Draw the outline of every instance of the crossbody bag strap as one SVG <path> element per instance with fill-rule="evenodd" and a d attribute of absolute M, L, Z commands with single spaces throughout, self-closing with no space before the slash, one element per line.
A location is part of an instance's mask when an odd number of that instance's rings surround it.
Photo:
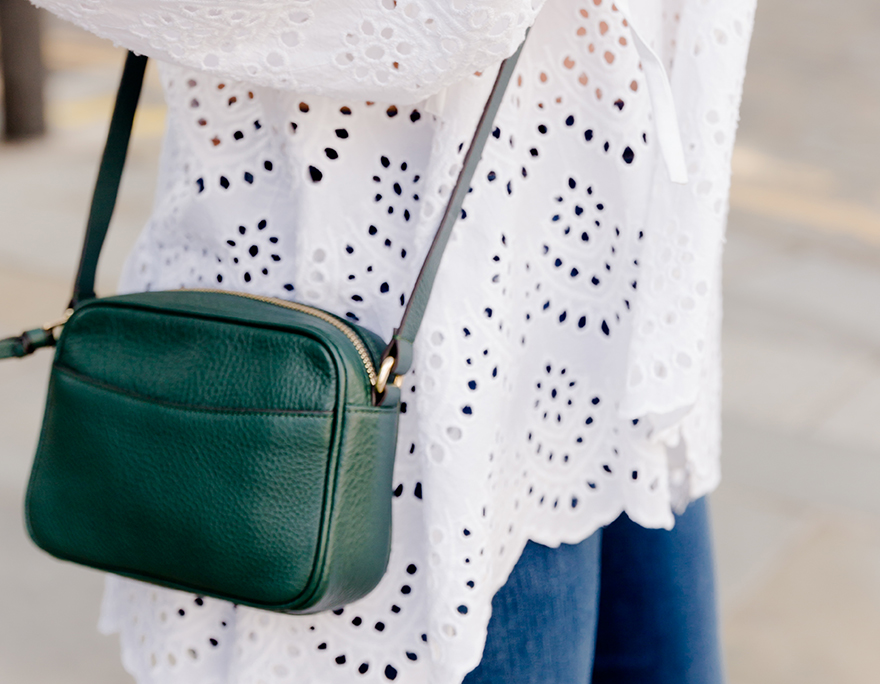
<path fill-rule="evenodd" d="M 134 116 L 142 87 L 147 58 L 129 52 L 125 64 L 103 153 L 90 209 L 85 237 L 71 301 L 62 319 L 12 337 L 0 340 L 0 359 L 28 356 L 40 348 L 55 346 L 56 333 L 80 302 L 95 297 L 94 285 L 98 261 L 115 205 L 130 138 Z"/>
<path fill-rule="evenodd" d="M 523 47 L 523 42 L 512 56 L 502 62 L 491 92 L 480 118 L 439 226 L 417 279 L 398 328 L 394 332 L 392 341 L 386 350 L 381 363 L 377 391 L 382 392 L 385 384 L 393 375 L 401 376 L 410 368 L 412 357 L 412 346 L 423 319 L 442 257 L 454 226 L 460 214 L 463 202 L 469 191 L 471 181 L 481 157 L 485 144 L 493 128 L 493 123 Z"/>
<path fill-rule="evenodd" d="M 147 57 L 128 52 L 101 161 L 91 204 L 78 272 L 76 277 L 70 308 L 74 308 L 81 302 L 95 297 L 95 280 L 98 261 L 114 210 L 127 153 L 134 117 L 141 91 L 147 61 Z"/>
<path fill-rule="evenodd" d="M 80 303 L 95 297 L 95 281 L 98 262 L 115 206 L 130 139 L 134 117 L 142 87 L 147 58 L 129 52 L 125 63 L 91 204 L 80 261 L 68 314 Z M 412 345 L 422 321 L 440 262 L 471 181 L 516 62 L 522 49 L 521 45 L 513 55 L 502 62 L 491 93 L 481 116 L 441 221 L 393 339 L 384 355 L 380 373 L 383 387 L 393 372 L 398 375 L 407 371 L 411 363 Z M 29 355 L 37 348 L 54 344 L 53 330 L 64 322 L 60 321 L 14 338 L 0 340 L 0 358 Z"/>

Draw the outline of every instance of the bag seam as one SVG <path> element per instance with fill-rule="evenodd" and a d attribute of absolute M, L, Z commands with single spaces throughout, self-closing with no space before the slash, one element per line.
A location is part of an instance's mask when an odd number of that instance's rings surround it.
<path fill-rule="evenodd" d="M 93 386 L 106 391 L 121 395 L 133 400 L 183 411 L 221 415 L 239 414 L 244 415 L 251 415 L 282 416 L 294 418 L 324 417 L 334 415 L 334 410 L 312 410 L 258 409 L 211 407 L 195 406 L 156 398 L 120 388 L 109 383 L 89 377 L 79 372 L 55 363 L 54 370 L 59 373 L 67 376 L 76 381 Z"/>

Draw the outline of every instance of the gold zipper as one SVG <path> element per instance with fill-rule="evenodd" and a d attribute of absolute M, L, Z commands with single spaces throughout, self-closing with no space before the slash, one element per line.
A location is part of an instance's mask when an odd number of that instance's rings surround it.
<path fill-rule="evenodd" d="M 359 336 L 353 329 L 337 318 L 319 309 L 298 303 L 276 298 L 246 293 L 223 290 L 203 288 L 205 289 L 188 289 L 187 291 L 195 292 L 220 293 L 254 300 L 272 304 L 313 316 L 333 326 L 345 335 L 353 344 L 368 374 L 371 386 L 375 387 L 377 383 L 377 374 L 374 365 L 367 348 Z"/>

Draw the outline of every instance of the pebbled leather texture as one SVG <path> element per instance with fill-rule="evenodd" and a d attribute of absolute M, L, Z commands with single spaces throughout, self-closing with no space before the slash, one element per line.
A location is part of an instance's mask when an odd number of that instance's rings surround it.
<path fill-rule="evenodd" d="M 380 406 L 374 406 L 368 376 L 352 342 L 334 326 L 312 315 L 219 292 L 176 292 L 142 293 L 90 301 L 77 308 L 58 339 L 42 432 L 28 490 L 25 508 L 29 532 L 38 545 L 56 557 L 154 583 L 270 610 L 308 612 L 342 606 L 368 593 L 383 576 L 390 550 L 392 473 L 399 408 L 399 390 L 390 387 Z M 356 328 L 375 360 L 384 346 L 382 339 Z"/>

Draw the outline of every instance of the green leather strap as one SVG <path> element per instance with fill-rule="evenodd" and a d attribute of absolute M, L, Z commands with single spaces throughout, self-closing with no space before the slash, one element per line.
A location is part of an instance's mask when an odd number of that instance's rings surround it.
<path fill-rule="evenodd" d="M 454 226 L 460 214 L 463 202 L 470 188 L 470 184 L 491 130 L 494 120 L 523 47 L 523 42 L 512 56 L 502 62 L 491 93 L 477 126 L 448 204 L 404 312 L 401 322 L 385 355 L 394 357 L 396 361 L 394 368 L 395 374 L 403 374 L 410 368 L 412 353 L 412 345 L 422 322 L 441 260 Z"/>
<path fill-rule="evenodd" d="M 129 52 L 127 57 L 101 162 L 91 205 L 81 257 L 70 308 L 96 296 L 94 288 L 97 265 L 116 202 L 134 117 L 142 86 L 147 59 Z M 439 226 L 408 302 L 402 319 L 384 356 L 391 356 L 396 360 L 394 369 L 397 374 L 406 373 L 411 363 L 412 345 L 421 324 L 443 253 L 457 219 L 508 83 L 522 49 L 522 44 L 510 58 L 502 62 L 491 93 L 480 119 Z M 0 358 L 26 355 L 38 346 L 21 342 L 29 333 L 25 333 L 20 337 L 0 341 Z"/>
<path fill-rule="evenodd" d="M 128 52 L 117 96 L 92 200 L 82 252 L 70 307 L 74 308 L 81 302 L 95 297 L 94 285 L 98 260 L 114 209 L 128 148 L 134 117 L 142 87 L 143 78 L 148 58 Z"/>
<path fill-rule="evenodd" d="M 54 346 L 55 340 L 53 333 L 41 328 L 32 330 L 27 331 L 18 336 L 7 338 L 0 340 L 0 359 L 17 357 L 20 358 L 26 356 L 43 347 Z"/>
<path fill-rule="evenodd" d="M 114 209 L 126 156 L 134 117 L 141 90 L 147 59 L 129 52 L 125 64 L 93 195 L 79 267 L 69 308 L 72 309 L 81 302 L 95 297 L 94 285 L 98 260 Z M 25 332 L 21 335 L 0 340 L 0 359 L 26 356 L 43 347 L 54 346 L 56 341 L 52 330 L 39 328 Z"/>

